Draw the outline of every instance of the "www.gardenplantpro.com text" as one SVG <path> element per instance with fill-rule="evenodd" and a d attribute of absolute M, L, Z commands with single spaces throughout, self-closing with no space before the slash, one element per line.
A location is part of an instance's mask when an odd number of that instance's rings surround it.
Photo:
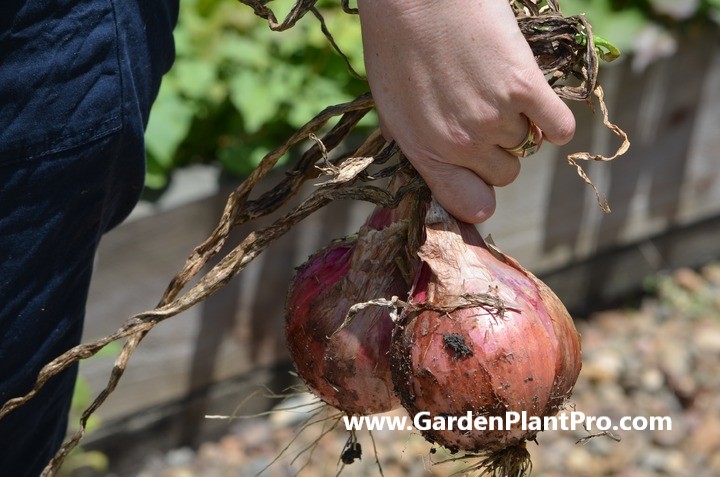
<path fill-rule="evenodd" d="M 468 431 L 505 431 L 516 428 L 527 431 L 568 430 L 581 430 L 605 432 L 610 431 L 655 431 L 672 430 L 672 419 L 668 416 L 625 416 L 614 422 L 609 416 L 591 416 L 579 411 L 573 411 L 545 417 L 531 416 L 525 411 L 519 412 L 509 411 L 500 416 L 474 415 L 469 410 L 465 415 L 455 416 L 433 416 L 427 412 L 419 412 L 414 417 L 383 415 L 357 416 L 342 416 L 346 430 L 432 430 L 449 431 L 453 430 Z"/>

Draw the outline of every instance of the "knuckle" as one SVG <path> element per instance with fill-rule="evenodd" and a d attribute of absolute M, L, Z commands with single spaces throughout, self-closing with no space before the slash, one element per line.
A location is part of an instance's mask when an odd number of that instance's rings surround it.
<path fill-rule="evenodd" d="M 504 187 L 513 183 L 520 173 L 521 164 L 519 159 L 515 157 L 510 157 L 506 158 L 503 158 L 501 162 L 493 160 L 491 164 L 495 167 L 490 168 L 490 164 L 486 163 L 484 171 L 480 173 L 483 180 L 489 185 L 496 187 Z"/>
<path fill-rule="evenodd" d="M 490 178 L 488 183 L 493 186 L 500 187 L 504 187 L 509 185 L 515 181 L 519 175 L 521 168 L 520 160 L 515 159 L 508 164 L 504 166 L 502 171 L 495 174 Z"/>
<path fill-rule="evenodd" d="M 513 75 L 508 81 L 508 96 L 511 101 L 523 103 L 535 100 L 535 92 L 537 87 L 536 80 L 537 72 L 529 69 L 518 68 L 513 71 Z"/>
<path fill-rule="evenodd" d="M 511 101 L 520 104 L 532 104 L 537 105 L 538 109 L 543 111 L 543 116 L 549 119 L 550 128 L 547 132 L 548 139 L 557 144 L 565 144 L 574 137 L 576 125 L 573 113 L 549 87 L 544 78 L 538 71 L 527 69 L 517 69 L 508 84 L 509 91 L 508 96 Z"/>
<path fill-rule="evenodd" d="M 463 121 L 457 120 L 451 120 L 446 123 L 442 134 L 444 145 L 443 149 L 449 153 L 461 157 L 475 155 L 480 146 L 481 140 L 478 136 L 478 132 L 483 130 L 483 126 L 478 124 L 479 121 L 475 118 L 467 118 Z"/>

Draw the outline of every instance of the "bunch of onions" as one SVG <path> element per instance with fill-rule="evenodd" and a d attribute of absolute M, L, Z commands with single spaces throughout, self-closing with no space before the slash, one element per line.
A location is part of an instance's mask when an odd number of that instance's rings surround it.
<path fill-rule="evenodd" d="M 554 293 L 515 260 L 485 243 L 474 226 L 456 221 L 433 199 L 426 211 L 423 225 L 412 217 L 410 199 L 394 210 L 377 208 L 356 236 L 339 240 L 313 255 L 298 271 L 288 297 L 286 335 L 292 359 L 299 374 L 310 389 L 325 402 L 349 414 L 368 414 L 387 411 L 401 405 L 413 416 L 421 412 L 434 416 L 505 417 L 509 411 L 538 419 L 556 414 L 570 396 L 581 368 L 580 338 L 568 312 Z M 478 468 L 492 469 L 495 475 L 523 475 L 530 465 L 524 441 L 534 438 L 538 431 L 519 428 L 495 430 L 433 429 L 422 430 L 426 439 L 456 452 L 460 450 L 487 456 Z M 351 321 L 347 319 L 351 306 L 394 296 L 411 298 L 400 318 L 394 322 L 385 308 L 371 306 L 363 307 Z M 409 229 L 419 228 L 425 240 L 415 253 L 408 248 Z M 414 278 L 409 281 L 401 270 L 414 270 Z"/>
<path fill-rule="evenodd" d="M 566 309 L 550 289 L 513 259 L 485 243 L 474 226 L 457 221 L 433 200 L 425 218 L 425 240 L 418 253 L 422 263 L 415 280 L 411 306 L 396 324 L 391 353 L 391 364 L 395 389 L 407 411 L 412 415 L 425 410 L 432 416 L 465 416 L 469 410 L 475 416 L 504 416 L 510 411 L 539 417 L 555 415 L 571 393 L 581 368 L 580 338 Z M 465 430 L 423 430 L 426 440 L 440 444 L 452 451 L 508 455 L 506 451 L 514 449 L 520 451 L 503 464 L 508 475 L 517 475 L 524 464 L 524 441 L 535 437 L 536 432 L 523 430 L 519 426 L 515 429 L 491 431 Z"/>
<path fill-rule="evenodd" d="M 356 235 L 335 241 L 309 258 L 298 270 L 291 286 L 286 307 L 286 338 L 290 354 L 299 375 L 311 391 L 326 403 L 348 414 L 364 415 L 388 411 L 400 406 L 393 389 L 390 368 L 389 351 L 394 324 L 386 307 L 368 306 L 347 320 L 350 308 L 354 305 L 384 298 L 407 297 L 411 280 L 406 278 L 399 265 L 405 261 L 408 226 L 408 221 L 403 219 L 412 203 L 408 199 L 395 209 L 377 207 Z"/>

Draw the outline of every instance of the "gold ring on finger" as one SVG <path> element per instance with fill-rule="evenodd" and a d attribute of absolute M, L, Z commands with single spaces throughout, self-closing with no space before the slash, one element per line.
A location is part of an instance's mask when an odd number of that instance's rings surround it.
<path fill-rule="evenodd" d="M 543 137 L 542 132 L 538 126 L 532 121 L 528 119 L 529 129 L 526 138 L 518 145 L 512 148 L 502 148 L 508 153 L 519 158 L 525 158 L 537 152 L 542 144 Z"/>

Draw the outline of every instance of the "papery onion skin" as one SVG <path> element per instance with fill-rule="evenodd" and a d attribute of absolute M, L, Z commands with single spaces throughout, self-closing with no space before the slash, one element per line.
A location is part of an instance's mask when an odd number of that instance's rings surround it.
<path fill-rule="evenodd" d="M 313 393 L 327 403 L 349 414 L 363 415 L 389 411 L 400 406 L 393 389 L 389 363 L 389 351 L 394 324 L 387 308 L 371 306 L 359 312 L 346 327 L 339 331 L 352 305 L 382 298 L 390 299 L 394 296 L 405 298 L 408 294 L 409 285 L 396 263 L 406 244 L 407 222 L 395 220 L 402 211 L 377 208 L 356 236 L 336 241 L 312 256 L 299 268 L 291 286 L 287 301 L 286 338 L 290 354 L 299 375 Z"/>
<path fill-rule="evenodd" d="M 456 221 L 434 200 L 426 217 L 426 239 L 418 254 L 423 262 L 413 293 L 414 310 L 405 314 L 399 322 L 393 337 L 391 364 L 394 383 L 403 405 L 412 416 L 424 410 L 432 416 L 465 416 L 469 410 L 474 416 L 505 416 L 507 411 L 526 412 L 528 416 L 553 416 L 570 396 L 581 367 L 580 338 L 566 309 L 550 289 L 511 258 L 487 246 L 474 226 Z M 519 425 L 509 430 L 423 430 L 426 439 L 444 446 L 452 451 L 489 452 L 497 451 L 533 438 L 537 431 L 523 431 Z"/>

